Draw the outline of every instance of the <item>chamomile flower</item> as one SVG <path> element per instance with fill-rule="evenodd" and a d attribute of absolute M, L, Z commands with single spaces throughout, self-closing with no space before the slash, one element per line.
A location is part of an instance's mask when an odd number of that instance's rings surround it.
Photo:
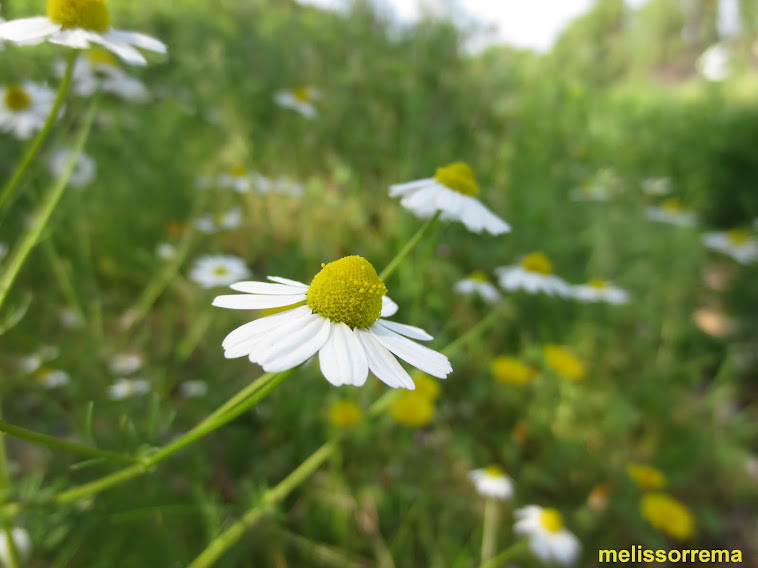
<path fill-rule="evenodd" d="M 218 296 L 212 304 L 223 308 L 256 310 L 292 306 L 288 310 L 261 318 L 232 331 L 223 342 L 226 358 L 247 357 L 268 372 L 279 372 L 295 367 L 319 352 L 320 370 L 327 380 L 336 386 L 347 384 L 360 386 L 364 384 L 370 371 L 389 386 L 415 389 L 412 379 L 395 358 L 393 354 L 432 376 L 444 378 L 453 370 L 447 357 L 408 339 L 431 340 L 431 336 L 421 329 L 383 319 L 397 312 L 397 305 L 386 298 L 387 289 L 370 263 L 360 256 L 350 256 L 322 265 L 322 269 L 308 285 L 279 277 L 269 277 L 270 282 L 238 282 L 230 287 L 244 294 Z"/>
<path fill-rule="evenodd" d="M 749 264 L 758 260 L 758 238 L 753 235 L 748 230 L 736 229 L 724 232 L 711 232 L 703 234 L 702 240 L 706 247 L 719 252 L 726 254 L 741 264 Z"/>
<path fill-rule="evenodd" d="M 542 252 L 533 252 L 523 257 L 518 265 L 500 267 L 495 270 L 500 286 L 507 291 L 523 290 L 531 294 L 542 293 L 550 295 L 569 296 L 571 292 L 571 286 L 562 279 L 553 274 L 553 265 L 549 258 Z"/>
<path fill-rule="evenodd" d="M 510 226 L 484 206 L 476 197 L 480 190 L 471 168 L 464 162 L 456 162 L 449 165 L 437 168 L 434 177 L 398 184 L 391 185 L 389 189 L 390 197 L 402 196 L 401 205 L 415 213 L 418 217 L 425 218 L 433 216 L 437 211 L 441 212 L 440 218 L 460 221 L 472 232 L 480 233 L 486 231 L 494 235 L 499 235 L 510 231 Z"/>
<path fill-rule="evenodd" d="M 53 106 L 55 95 L 52 90 L 42 85 L 30 82 L 0 87 L 0 130 L 13 133 L 14 136 L 20 139 L 28 139 L 42 128 Z"/>
<path fill-rule="evenodd" d="M 111 400 L 121 400 L 135 396 L 143 395 L 151 391 L 151 386 L 148 381 L 141 379 L 135 379 L 119 378 L 108 388 L 108 395 Z"/>
<path fill-rule="evenodd" d="M 141 352 L 124 352 L 113 355 L 109 361 L 108 366 L 112 375 L 119 376 L 130 375 L 140 370 L 144 364 L 144 358 Z"/>
<path fill-rule="evenodd" d="M 571 190 L 570 195 L 571 200 L 576 201 L 610 201 L 612 194 L 610 187 L 604 184 L 592 183 L 586 183 Z"/>
<path fill-rule="evenodd" d="M 169 260 L 175 257 L 177 253 L 176 247 L 172 244 L 163 242 L 165 243 L 159 243 L 156 248 L 156 254 L 160 259 L 165 260 Z"/>
<path fill-rule="evenodd" d="M 68 385 L 70 382 L 70 375 L 65 371 L 54 369 L 40 368 L 35 374 L 36 381 L 45 388 L 50 389 L 62 387 Z"/>
<path fill-rule="evenodd" d="M 225 286 L 233 283 L 243 278 L 249 277 L 251 273 L 242 259 L 232 255 L 207 255 L 196 260 L 189 274 L 189 278 L 204 288 L 209 288 L 217 286 Z"/>
<path fill-rule="evenodd" d="M 0 39 L 21 45 L 35 45 L 46 41 L 75 49 L 87 49 L 93 45 L 99 45 L 115 54 L 127 63 L 134 65 L 146 65 L 146 60 L 136 48 L 161 53 L 166 53 L 166 46 L 158 40 L 147 35 L 136 32 L 113 29 L 106 0 L 47 0 L 47 16 L 42 16 L 12 20 L 0 24 Z"/>
<path fill-rule="evenodd" d="M 551 369 L 560 376 L 575 382 L 582 381 L 586 376 L 586 367 L 584 363 L 565 346 L 550 344 L 544 346 L 543 352 L 546 362 Z"/>
<path fill-rule="evenodd" d="M 459 293 L 468 296 L 479 296 L 486 302 L 490 304 L 497 303 L 501 298 L 499 291 L 489 280 L 486 274 L 481 271 L 475 271 L 468 277 L 456 283 L 453 289 Z"/>
<path fill-rule="evenodd" d="M 413 391 L 405 391 L 399 394 L 392 402 L 389 411 L 392 418 L 396 423 L 406 427 L 417 428 L 423 427 L 430 423 L 436 412 L 434 399 L 429 397 L 425 393 L 415 390 Z"/>
<path fill-rule="evenodd" d="M 645 211 L 645 215 L 649 220 L 683 226 L 694 226 L 697 222 L 697 218 L 694 212 L 685 209 L 678 198 L 670 198 L 665 201 L 659 206 L 647 208 Z"/>
<path fill-rule="evenodd" d="M 179 392 L 183 398 L 197 398 L 205 396 L 208 391 L 208 386 L 206 382 L 201 380 L 191 380 L 182 382 L 179 386 Z"/>
<path fill-rule="evenodd" d="M 10 532 L 16 552 L 20 561 L 25 563 L 29 558 L 31 554 L 31 539 L 28 533 L 25 529 L 18 527 L 13 527 Z M 4 533 L 0 533 L 0 566 L 7 567 L 14 565 L 11 559 L 11 553 Z"/>
<path fill-rule="evenodd" d="M 508 500 L 514 495 L 514 485 L 512 480 L 498 465 L 491 465 L 486 468 L 473 470 L 468 473 L 468 477 L 474 485 L 479 495 L 485 498 L 489 498 L 501 500 Z"/>
<path fill-rule="evenodd" d="M 133 77 L 120 68 L 117 60 L 109 52 L 102 49 L 93 49 L 78 57 L 74 65 L 72 76 L 73 90 L 79 96 L 89 97 L 96 92 L 103 92 L 113 94 L 125 100 L 136 102 L 145 102 L 148 98 L 148 92 L 145 86 L 140 80 Z M 64 74 L 66 65 L 64 61 L 57 61 L 55 68 L 56 73 L 60 78 Z"/>
<path fill-rule="evenodd" d="M 60 352 L 59 348 L 54 346 L 42 346 L 33 354 L 23 357 L 18 360 L 19 369 L 23 372 L 28 373 L 33 373 L 41 368 L 44 363 L 53 359 L 57 358 Z"/>
<path fill-rule="evenodd" d="M 274 97 L 275 102 L 280 106 L 294 110 L 306 118 L 313 119 L 317 117 L 318 113 L 314 103 L 321 98 L 320 92 L 315 88 L 304 86 L 288 91 L 278 91 Z"/>
<path fill-rule="evenodd" d="M 716 82 L 724 80 L 729 75 L 730 55 L 727 46 L 723 43 L 716 43 L 705 50 L 698 58 L 696 64 L 698 70 L 703 77 L 710 81 Z"/>
<path fill-rule="evenodd" d="M 570 295 L 574 298 L 584 302 L 604 302 L 614 304 L 624 304 L 629 302 L 629 295 L 627 291 L 614 285 L 607 281 L 600 279 L 592 279 L 587 284 L 572 286 Z"/>
<path fill-rule="evenodd" d="M 629 476 L 638 488 L 644 491 L 654 490 L 663 488 L 667 482 L 665 474 L 656 468 L 645 464 L 629 463 L 626 468 Z"/>
<path fill-rule="evenodd" d="M 672 190 L 671 179 L 664 177 L 650 177 L 652 178 L 647 178 L 642 181 L 641 186 L 643 193 L 654 196 L 661 196 L 669 194 Z"/>
<path fill-rule="evenodd" d="M 514 511 L 514 515 L 517 520 L 514 526 L 514 533 L 528 537 L 530 550 L 544 563 L 557 563 L 565 566 L 573 564 L 579 556 L 581 550 L 581 546 L 576 536 L 565 528 L 563 518 L 560 512 L 552 508 L 544 508 L 533 504 Z"/>
<path fill-rule="evenodd" d="M 643 516 L 654 528 L 666 534 L 679 540 L 688 540 L 693 537 L 696 531 L 695 520 L 689 509 L 678 500 L 662 492 L 645 493 L 640 503 L 640 509 Z"/>
<path fill-rule="evenodd" d="M 83 152 L 80 152 L 72 173 L 68 180 L 68 185 L 75 187 L 84 187 L 92 183 L 96 176 L 96 163 L 91 157 Z M 51 153 L 48 162 L 48 167 L 52 176 L 56 178 L 60 177 L 65 171 L 74 151 L 70 149 L 60 148 Z"/>
<path fill-rule="evenodd" d="M 251 190 L 262 177 L 267 183 L 267 180 L 255 172 L 250 172 L 243 166 L 235 166 L 228 172 L 221 174 L 217 180 L 219 187 L 232 189 L 238 193 L 245 193 Z"/>
<path fill-rule="evenodd" d="M 239 228 L 243 222 L 243 216 L 242 211 L 238 206 L 226 212 L 213 215 L 205 215 L 195 220 L 194 225 L 197 230 L 207 234 L 214 234 L 221 230 L 233 230 Z"/>

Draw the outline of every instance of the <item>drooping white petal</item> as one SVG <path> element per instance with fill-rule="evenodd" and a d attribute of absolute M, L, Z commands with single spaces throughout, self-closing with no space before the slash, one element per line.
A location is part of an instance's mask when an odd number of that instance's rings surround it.
<path fill-rule="evenodd" d="M 374 325 L 385 327 L 404 336 L 423 341 L 428 341 L 434 338 L 422 329 L 416 327 L 387 320 L 380 319 L 376 321 Z"/>
<path fill-rule="evenodd" d="M 102 36 L 110 41 L 122 44 L 128 44 L 138 48 L 164 54 L 167 52 L 167 46 L 162 42 L 148 35 L 133 31 L 111 29 Z"/>
<path fill-rule="evenodd" d="M 362 329 L 357 329 L 353 331 L 363 346 L 367 357 L 369 368 L 374 375 L 390 387 L 394 388 L 403 387 L 411 390 L 415 390 L 415 385 L 408 374 L 390 352 L 372 335 L 370 331 Z"/>
<path fill-rule="evenodd" d="M 311 314 L 302 326 L 283 337 L 279 335 L 279 341 L 269 344 L 265 352 L 258 358 L 258 362 L 266 372 L 280 372 L 294 367 L 304 362 L 322 348 L 329 336 L 331 323 L 328 319 L 316 314 Z"/>
<path fill-rule="evenodd" d="M 299 286 L 293 286 L 281 284 L 273 284 L 264 282 L 252 281 L 245 281 L 232 284 L 230 288 L 237 291 L 252 294 L 275 295 L 290 295 L 303 294 L 303 289 Z"/>
<path fill-rule="evenodd" d="M 413 190 L 419 189 L 435 182 L 434 178 L 426 178 L 417 180 L 398 184 L 389 185 L 389 197 L 395 197 L 404 194 Z"/>
<path fill-rule="evenodd" d="M 363 346 L 348 325 L 341 323 L 331 323 L 331 331 L 328 339 L 319 352 L 319 360 L 321 370 L 327 380 L 336 386 L 351 384 L 355 386 L 360 386 L 364 384 L 368 375 L 368 361 Z"/>
<path fill-rule="evenodd" d="M 414 342 L 384 327 L 374 325 L 369 328 L 370 333 L 387 349 L 400 358 L 421 370 L 435 377 L 444 378 L 452 371 L 452 367 L 448 359 L 445 355 Z"/>
<path fill-rule="evenodd" d="M 267 279 L 273 282 L 297 287 L 308 288 L 309 286 L 300 282 L 285 278 L 281 277 L 273 276 L 268 276 Z"/>
<path fill-rule="evenodd" d="M 311 312 L 305 305 L 294 309 L 264 317 L 245 324 L 234 330 L 228 334 L 222 343 L 222 347 L 226 350 L 236 349 L 251 341 L 254 342 L 260 335 L 264 335 L 268 333 L 273 329 L 283 326 L 293 319 L 298 320 Z M 249 354 L 250 350 L 249 346 L 244 355 Z M 228 359 L 234 357 L 227 355 Z"/>
<path fill-rule="evenodd" d="M 18 19 L 6 22 L 0 23 L 0 39 L 9 41 L 15 43 L 21 43 L 27 45 L 33 45 L 43 41 L 60 30 L 61 26 L 53 22 L 46 17 L 33 17 L 29 18 Z"/>
<path fill-rule="evenodd" d="M 218 307 L 233 309 L 262 309 L 282 307 L 295 304 L 305 300 L 306 298 L 305 294 L 269 295 L 235 294 L 217 296 L 213 301 L 212 305 Z"/>
<path fill-rule="evenodd" d="M 395 314 L 398 310 L 398 305 L 385 294 L 382 298 L 382 305 L 381 309 L 380 318 L 389 317 Z"/>
<path fill-rule="evenodd" d="M 85 49 L 89 48 L 91 42 L 100 37 L 91 32 L 78 28 L 72 29 L 62 29 L 57 33 L 50 37 L 48 41 L 55 44 L 64 46 L 75 49 Z"/>

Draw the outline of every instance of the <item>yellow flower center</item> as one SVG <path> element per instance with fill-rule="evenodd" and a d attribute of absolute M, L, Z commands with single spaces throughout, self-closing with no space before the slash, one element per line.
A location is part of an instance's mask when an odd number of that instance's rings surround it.
<path fill-rule="evenodd" d="M 601 279 L 593 279 L 588 282 L 589 286 L 595 289 L 599 290 L 603 290 L 608 288 L 608 283 L 605 281 Z"/>
<path fill-rule="evenodd" d="M 545 275 L 551 274 L 553 270 L 552 264 L 548 257 L 543 252 L 534 252 L 523 257 L 520 263 L 522 268 L 528 271 Z"/>
<path fill-rule="evenodd" d="M 382 298 L 387 292 L 387 288 L 379 278 L 373 266 L 365 259 L 357 255 L 345 257 L 327 264 L 322 264 L 322 270 L 313 278 L 307 293 L 307 304 L 313 311 L 334 322 L 343 322 L 352 328 L 368 328 L 381 316 Z"/>
<path fill-rule="evenodd" d="M 505 476 L 503 469 L 496 465 L 490 465 L 484 469 L 485 474 L 490 477 L 495 478 L 501 478 Z"/>
<path fill-rule="evenodd" d="M 552 508 L 545 508 L 541 511 L 539 521 L 543 528 L 547 531 L 554 534 L 562 530 L 564 526 L 563 518 L 560 512 Z"/>
<path fill-rule="evenodd" d="M 449 188 L 468 196 L 477 196 L 480 190 L 472 170 L 469 165 L 463 162 L 456 162 L 446 166 L 437 168 L 434 176 L 435 180 Z"/>
<path fill-rule="evenodd" d="M 243 166 L 237 165 L 232 168 L 230 173 L 234 177 L 242 177 L 246 175 L 247 171 Z"/>
<path fill-rule="evenodd" d="M 433 417 L 435 411 L 433 402 L 426 395 L 413 391 L 403 391 L 394 401 L 391 408 L 391 417 L 399 424 L 411 427 L 422 427 L 429 423 Z"/>
<path fill-rule="evenodd" d="M 354 401 L 346 400 L 342 400 L 335 403 L 331 406 L 329 414 L 330 420 L 335 426 L 342 427 L 352 427 L 361 421 L 363 413 L 360 407 Z"/>
<path fill-rule="evenodd" d="M 533 380 L 535 373 L 534 369 L 520 361 L 516 358 L 507 356 L 500 356 L 492 360 L 490 364 L 491 373 L 496 380 L 503 383 L 515 385 L 522 385 Z"/>
<path fill-rule="evenodd" d="M 689 509 L 677 500 L 663 493 L 646 493 L 642 498 L 640 508 L 643 515 L 655 528 L 680 540 L 687 540 L 695 534 L 695 521 Z"/>
<path fill-rule="evenodd" d="M 93 66 L 102 66 L 117 67 L 118 65 L 116 58 L 109 52 L 103 49 L 96 49 L 98 48 L 89 50 L 87 55 L 89 63 Z"/>
<path fill-rule="evenodd" d="M 489 282 L 489 278 L 488 278 L 487 274 L 482 271 L 478 270 L 475 270 L 469 277 L 470 279 L 475 281 L 477 282 L 481 282 L 485 283 Z"/>
<path fill-rule="evenodd" d="M 292 90 L 292 95 L 298 100 L 302 102 L 306 102 L 306 103 L 310 101 L 310 89 L 307 87 L 300 87 Z"/>
<path fill-rule="evenodd" d="M 680 200 L 676 198 L 671 198 L 664 201 L 661 205 L 661 209 L 667 212 L 673 213 L 677 213 L 682 212 L 683 208 Z"/>
<path fill-rule="evenodd" d="M 556 373 L 571 380 L 578 381 L 584 379 L 586 372 L 584 364 L 565 347 L 557 345 L 547 344 L 544 349 L 544 354 L 548 364 Z"/>
<path fill-rule="evenodd" d="M 228 270 L 226 267 L 222 266 L 217 266 L 217 267 L 213 269 L 213 274 L 216 275 L 221 276 L 226 275 L 228 274 Z"/>
<path fill-rule="evenodd" d="M 423 395 L 433 401 L 438 398 L 441 390 L 438 380 L 433 378 L 425 373 L 419 373 L 414 373 L 412 377 L 416 387 L 415 392 Z"/>
<path fill-rule="evenodd" d="M 737 246 L 746 244 L 750 237 L 750 231 L 743 229 L 734 229 L 727 232 L 727 238 L 731 244 Z"/>
<path fill-rule="evenodd" d="M 32 100 L 30 95 L 20 86 L 11 86 L 7 88 L 5 96 L 5 103 L 6 107 L 13 111 L 20 111 L 25 109 L 31 105 Z"/>
<path fill-rule="evenodd" d="M 631 463 L 627 465 L 627 472 L 630 477 L 639 488 L 643 490 L 659 489 L 665 486 L 666 482 L 666 478 L 664 474 L 657 469 L 647 465 Z"/>
<path fill-rule="evenodd" d="M 110 15 L 107 6 L 107 0 L 48 0 L 47 7 L 47 14 L 50 20 L 60 25 L 64 28 L 80 28 L 101 33 L 107 31 L 111 25 Z"/>

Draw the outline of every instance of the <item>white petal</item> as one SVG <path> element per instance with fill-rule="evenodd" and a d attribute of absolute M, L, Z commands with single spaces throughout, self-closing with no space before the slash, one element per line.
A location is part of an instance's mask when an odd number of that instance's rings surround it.
<path fill-rule="evenodd" d="M 368 329 L 374 337 L 387 349 L 400 358 L 421 370 L 433 376 L 440 378 L 444 378 L 453 371 L 449 361 L 445 355 L 414 342 L 386 328 L 374 325 Z"/>
<path fill-rule="evenodd" d="M 434 338 L 422 329 L 412 326 L 391 321 L 379 319 L 374 324 L 385 327 L 404 336 L 419 340 L 428 341 Z"/>
<path fill-rule="evenodd" d="M 267 279 L 273 282 L 279 283 L 281 284 L 299 287 L 308 288 L 309 286 L 300 282 L 285 278 L 274 276 L 268 276 Z"/>
<path fill-rule="evenodd" d="M 97 42 L 101 37 L 93 32 L 77 28 L 73 29 L 63 29 L 49 38 L 48 42 L 76 49 L 85 49 L 89 48 L 91 42 Z"/>
<path fill-rule="evenodd" d="M 398 184 L 394 184 L 389 187 L 389 197 L 395 197 L 416 189 L 419 189 L 435 182 L 434 178 L 426 178 L 418 180 Z"/>
<path fill-rule="evenodd" d="M 332 323 L 329 338 L 319 352 L 319 358 L 321 370 L 327 380 L 336 386 L 347 384 L 360 386 L 365 383 L 368 373 L 368 361 L 363 347 L 351 329 L 344 323 Z"/>
<path fill-rule="evenodd" d="M 138 32 L 122 30 L 111 29 L 103 36 L 108 40 L 122 44 L 128 44 L 143 49 L 164 54 L 166 53 L 167 47 L 164 43 L 150 36 Z"/>
<path fill-rule="evenodd" d="M 236 294 L 217 296 L 213 301 L 212 305 L 218 307 L 233 309 L 263 309 L 281 307 L 292 305 L 305 300 L 306 298 L 305 294 L 271 295 Z"/>
<path fill-rule="evenodd" d="M 384 295 L 382 298 L 382 306 L 381 310 L 380 317 L 389 317 L 395 314 L 398 310 L 398 305 L 392 300 L 388 296 Z"/>
<path fill-rule="evenodd" d="M 369 368 L 374 375 L 389 386 L 393 388 L 403 387 L 411 390 L 415 390 L 415 385 L 408 374 L 390 352 L 384 347 L 378 341 L 368 330 L 358 329 L 353 331 L 363 345 L 367 358 Z"/>
<path fill-rule="evenodd" d="M 306 323 L 284 337 L 280 337 L 279 341 L 269 344 L 264 354 L 257 361 L 266 372 L 280 372 L 294 367 L 302 363 L 312 356 L 323 347 L 329 336 L 331 323 L 328 319 L 313 313 L 306 321 Z"/>
<path fill-rule="evenodd" d="M 33 17 L 14 20 L 7 22 L 0 23 L 0 39 L 16 43 L 22 43 L 28 45 L 32 45 L 43 41 L 60 30 L 61 26 L 53 22 L 46 17 Z"/>
<path fill-rule="evenodd" d="M 244 281 L 230 285 L 231 289 L 241 292 L 253 294 L 276 295 L 286 295 L 303 294 L 303 289 L 299 285 L 298 287 L 279 284 L 273 284 L 264 282 L 252 281 Z"/>
<path fill-rule="evenodd" d="M 256 340 L 259 336 L 268 333 L 273 329 L 284 325 L 289 321 L 293 319 L 299 319 L 310 313 L 310 309 L 305 306 L 264 317 L 245 324 L 234 330 L 228 334 L 222 343 L 223 348 L 229 350 L 248 342 Z M 249 354 L 249 350 L 244 354 Z"/>

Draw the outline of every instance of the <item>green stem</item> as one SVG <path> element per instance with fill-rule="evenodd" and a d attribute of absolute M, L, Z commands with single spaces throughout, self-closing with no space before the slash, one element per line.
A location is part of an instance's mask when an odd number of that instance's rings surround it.
<path fill-rule="evenodd" d="M 187 568 L 206 568 L 213 565 L 217 560 L 243 536 L 245 532 L 263 516 L 270 508 L 283 499 L 318 469 L 329 457 L 336 448 L 338 441 L 332 440 L 324 444 L 277 485 L 265 492 L 258 504 L 252 508 L 241 518 L 213 540 L 193 562 Z"/>
<path fill-rule="evenodd" d="M 432 217 L 423 224 L 408 242 L 397 254 L 384 269 L 379 275 L 380 280 L 385 281 L 391 276 L 399 265 L 418 243 L 431 226 L 436 222 L 442 211 L 437 211 Z"/>
<path fill-rule="evenodd" d="M 481 549 L 481 563 L 485 563 L 492 558 L 495 552 L 497 537 L 497 532 L 499 516 L 498 502 L 492 498 L 487 498 L 485 502 L 485 506 L 483 524 L 483 533 Z"/>
<path fill-rule="evenodd" d="M 60 84 L 55 100 L 51 109 L 42 128 L 35 137 L 29 146 L 9 181 L 5 185 L 0 193 L 0 209 L 2 209 L 6 202 L 11 196 L 26 171 L 29 167 L 52 128 L 57 118 L 70 86 L 75 62 L 78 52 L 77 50 L 71 50 L 67 62 L 63 77 Z"/>
<path fill-rule="evenodd" d="M 7 521 L 5 521 L 3 527 L 3 536 L 6 542 L 6 548 L 9 552 L 8 558 L 9 562 L 8 568 L 20 568 L 20 562 L 17 547 L 12 535 L 12 529 L 11 524 Z"/>
<path fill-rule="evenodd" d="M 4 435 L 0 435 L 0 502 L 4 502 L 10 489 L 10 478 L 7 463 L 7 458 Z M 9 552 L 9 568 L 19 568 L 19 564 L 17 550 L 12 535 L 12 528 L 9 520 L 3 519 L 3 537 L 6 541 L 6 547 Z M 2 417 L 1 404 L 0 406 L 0 418 Z"/>
<path fill-rule="evenodd" d="M 479 568 L 500 568 L 508 561 L 528 550 L 528 540 L 524 539 L 525 540 L 518 541 L 488 561 L 482 563 Z"/>
<path fill-rule="evenodd" d="M 62 176 L 52 183 L 32 218 L 31 225 L 22 236 L 20 241 L 9 258 L 0 279 L 0 307 L 2 306 L 15 279 L 31 251 L 38 241 L 41 234 L 61 197 L 78 159 L 90 130 L 95 110 L 94 102 L 90 107 L 74 144 L 71 157 Z"/>
<path fill-rule="evenodd" d="M 136 458 L 84 445 L 66 441 L 58 438 L 16 426 L 0 420 L 0 431 L 15 437 L 56 449 L 64 450 L 69 452 L 116 462 L 131 464 L 141 461 Z"/>

